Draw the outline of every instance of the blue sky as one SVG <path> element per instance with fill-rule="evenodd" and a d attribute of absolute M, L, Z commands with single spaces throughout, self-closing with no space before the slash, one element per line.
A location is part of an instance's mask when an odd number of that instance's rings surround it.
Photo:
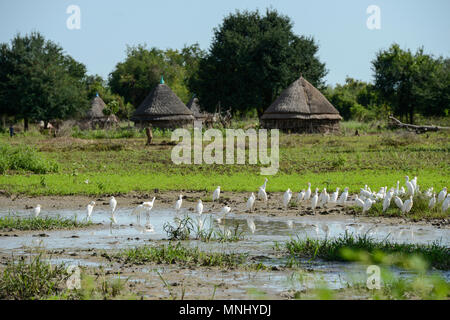
<path fill-rule="evenodd" d="M 199 43 L 201 49 L 208 49 L 213 35 L 213 28 L 218 26 L 224 17 L 237 9 L 262 10 L 271 7 L 290 17 L 294 24 L 294 33 L 301 35 L 313 36 L 319 44 L 319 58 L 325 63 L 329 72 L 325 80 L 329 84 L 343 83 L 347 75 L 357 79 L 372 81 L 371 61 L 378 50 L 388 48 L 393 42 L 397 42 L 404 48 L 416 49 L 420 46 L 424 46 L 426 52 L 436 55 L 450 56 L 450 1 L 446 0 L 415 1 L 399 0 L 382 1 L 378 0 L 321 0 L 317 1 L 289 0 L 268 1 L 258 0 L 171 0 L 167 1 L 143 0 L 112 1 L 102 0 L 43 0 L 35 1 L 19 0 L 9 1 L 1 0 L 0 5 L 0 42 L 9 42 L 17 32 L 24 34 L 34 31 L 40 31 L 47 38 L 59 43 L 67 53 L 86 65 L 90 74 L 99 74 L 106 78 L 116 64 L 124 59 L 126 45 L 146 44 L 150 47 L 181 49 L 185 44 Z M 67 7 L 72 4 L 81 7 L 81 30 L 69 30 L 65 24 L 69 16 L 66 12 Z M 378 5 L 381 11 L 381 30 L 369 30 L 366 25 L 366 21 L 369 16 L 366 12 L 368 5 Z"/>

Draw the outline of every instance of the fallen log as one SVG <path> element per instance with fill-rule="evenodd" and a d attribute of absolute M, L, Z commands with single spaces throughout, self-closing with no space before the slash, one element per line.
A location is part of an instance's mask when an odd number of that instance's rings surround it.
<path fill-rule="evenodd" d="M 410 131 L 414 131 L 418 134 L 424 133 L 429 131 L 450 130 L 450 127 L 446 127 L 431 125 L 417 125 L 407 124 L 403 123 L 394 117 L 392 116 L 388 116 L 391 121 L 391 126 L 398 128 L 404 128 Z"/>

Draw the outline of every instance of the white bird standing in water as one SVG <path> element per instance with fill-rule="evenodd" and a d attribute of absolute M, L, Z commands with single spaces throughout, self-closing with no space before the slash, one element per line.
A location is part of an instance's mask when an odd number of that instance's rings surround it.
<path fill-rule="evenodd" d="M 231 210 L 231 207 L 230 207 L 227 205 L 223 207 L 221 213 L 222 211 L 223 216 L 224 215 L 228 214 Z"/>
<path fill-rule="evenodd" d="M 253 235 L 254 231 L 255 233 L 256 227 L 254 221 L 254 220 L 249 218 L 248 220 L 247 218 L 247 224 L 249 228 Z"/>
<path fill-rule="evenodd" d="M 438 203 L 442 202 L 445 198 L 447 194 L 447 189 L 445 186 L 440 192 L 438 195 L 437 201 Z"/>
<path fill-rule="evenodd" d="M 212 196 L 212 200 L 213 202 L 219 199 L 220 195 L 220 186 L 218 186 L 214 191 Z"/>
<path fill-rule="evenodd" d="M 410 195 L 409 199 L 408 199 L 404 202 L 401 210 L 402 214 L 405 213 L 409 213 L 409 212 L 411 209 L 413 205 L 413 197 L 414 196 Z"/>
<path fill-rule="evenodd" d="M 196 207 L 196 210 L 199 215 L 201 215 L 203 211 L 203 204 L 201 199 L 199 199 Z"/>
<path fill-rule="evenodd" d="M 179 198 L 176 202 L 175 205 L 175 209 L 177 213 L 180 211 L 182 204 L 182 196 L 180 193 Z"/>
<path fill-rule="evenodd" d="M 93 212 L 93 209 L 95 205 L 95 203 L 96 202 L 92 201 L 87 205 L 87 218 L 90 220 L 92 212 Z"/>
<path fill-rule="evenodd" d="M 154 196 L 152 200 L 153 201 L 143 202 L 142 204 L 145 210 L 146 218 L 146 222 L 148 225 L 150 216 L 150 212 L 152 209 L 154 204 L 155 198 Z"/>
<path fill-rule="evenodd" d="M 345 204 L 345 203 L 347 200 L 348 196 L 348 192 L 349 188 L 347 186 L 344 190 L 344 191 L 341 195 L 339 199 L 339 204 Z"/>
<path fill-rule="evenodd" d="M 315 209 L 318 203 L 318 188 L 316 188 L 315 193 L 311 201 L 311 207 L 313 211 L 314 213 L 315 211 Z"/>
<path fill-rule="evenodd" d="M 255 197 L 253 192 L 252 192 L 250 197 L 248 198 L 246 206 L 247 206 L 247 210 L 251 212 L 253 211 L 253 206 L 255 202 Z"/>
<path fill-rule="evenodd" d="M 284 193 L 283 198 L 283 206 L 284 206 L 286 210 L 287 208 L 292 196 L 292 191 L 288 188 L 286 192 Z"/>
<path fill-rule="evenodd" d="M 429 200 L 429 204 L 428 205 L 429 209 L 433 209 L 436 204 L 436 194 L 434 193 L 432 198 Z"/>
<path fill-rule="evenodd" d="M 36 219 L 39 215 L 41 210 L 41 205 L 39 204 L 37 204 L 33 211 L 34 212 L 34 216 Z"/>
<path fill-rule="evenodd" d="M 309 181 L 308 186 L 308 187 L 306 191 L 304 196 L 304 200 L 306 201 L 310 200 L 311 196 L 311 184 Z"/>
<path fill-rule="evenodd" d="M 114 196 L 112 196 L 109 202 L 111 210 L 111 221 L 116 224 L 117 224 L 117 221 L 114 215 L 116 209 L 117 203 L 117 201 Z"/>
<path fill-rule="evenodd" d="M 415 176 L 411 181 L 412 186 L 413 184 L 414 190 L 416 193 L 418 190 L 417 180 L 417 176 Z"/>

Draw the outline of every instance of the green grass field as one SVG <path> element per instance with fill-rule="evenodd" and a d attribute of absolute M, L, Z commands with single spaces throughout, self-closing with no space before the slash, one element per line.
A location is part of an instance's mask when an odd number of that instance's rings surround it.
<path fill-rule="evenodd" d="M 0 189 L 3 193 L 37 195 L 68 195 L 79 194 L 90 195 L 128 193 L 132 191 L 145 192 L 158 190 L 212 190 L 219 184 L 224 191 L 255 191 L 265 178 L 259 174 L 261 164 L 253 165 L 184 164 L 176 166 L 171 160 L 170 135 L 166 132 L 158 132 L 155 136 L 153 146 L 146 147 L 140 133 L 81 133 L 76 131 L 73 136 L 54 138 L 36 133 L 20 134 L 12 138 L 4 134 L 0 136 L 0 143 L 6 151 L 0 154 L 0 162 L 3 166 L 3 173 L 0 177 Z M 404 175 L 417 176 L 422 190 L 431 186 L 438 190 L 448 185 L 450 174 L 450 141 L 448 132 L 441 132 L 418 135 L 413 133 L 389 131 L 372 126 L 352 122 L 343 124 L 342 135 L 316 135 L 280 134 L 280 166 L 277 175 L 268 176 L 269 183 L 267 188 L 269 192 L 284 191 L 288 188 L 297 191 L 304 189 L 308 181 L 315 187 L 331 189 L 349 187 L 354 193 L 366 184 L 376 189 L 382 186 L 394 186 L 398 179 L 404 185 Z M 10 161 L 10 154 L 14 152 L 18 161 Z M 361 136 L 353 136 L 355 128 L 360 131 Z M 25 155 L 17 151 L 25 149 Z"/>

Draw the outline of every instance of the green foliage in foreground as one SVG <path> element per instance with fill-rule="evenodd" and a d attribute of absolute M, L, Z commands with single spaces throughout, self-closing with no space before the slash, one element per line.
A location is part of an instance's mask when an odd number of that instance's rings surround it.
<path fill-rule="evenodd" d="M 229 253 L 203 252 L 198 248 L 190 248 L 182 246 L 179 242 L 174 245 L 170 243 L 166 245 L 154 246 L 145 246 L 122 250 L 114 256 L 116 258 L 132 264 L 142 264 L 150 262 L 161 264 L 170 264 L 217 267 L 234 268 L 245 264 L 246 260 L 246 256 L 243 254 Z"/>
<path fill-rule="evenodd" d="M 59 170 L 59 166 L 57 162 L 52 160 L 48 160 L 43 157 L 41 153 L 39 153 L 34 149 L 25 145 L 11 146 L 6 144 L 0 146 L 0 174 L 4 174 L 7 170 L 28 171 L 35 173 L 42 174 L 52 172 L 56 172 Z"/>
<path fill-rule="evenodd" d="M 431 266 L 438 269 L 445 270 L 450 270 L 450 249 L 435 242 L 431 244 L 417 244 L 395 243 L 386 239 L 382 241 L 377 241 L 367 235 L 361 235 L 355 236 L 346 232 L 344 235 L 338 238 L 320 240 L 307 238 L 305 239 L 291 239 L 284 244 L 291 257 L 296 257 L 321 258 L 326 260 L 343 261 L 360 261 L 370 264 L 393 264 L 410 269 L 413 267 L 422 270 L 426 270 Z M 417 262 L 422 260 L 422 264 Z"/>
<path fill-rule="evenodd" d="M 26 261 L 26 257 L 21 257 L 17 260 L 13 259 L 9 260 L 0 278 L 0 299 L 16 299 L 23 300 L 38 299 L 46 296 L 58 294 L 62 292 L 66 281 L 69 276 L 64 266 L 60 265 L 53 266 L 43 260 L 41 254 Z"/>
<path fill-rule="evenodd" d="M 10 229 L 27 231 L 28 230 L 46 230 L 65 229 L 82 228 L 87 227 L 92 225 L 92 221 L 77 221 L 76 219 L 72 219 L 59 217 L 28 217 L 24 218 L 11 216 L 0 217 L 0 230 L 6 230 Z"/>

